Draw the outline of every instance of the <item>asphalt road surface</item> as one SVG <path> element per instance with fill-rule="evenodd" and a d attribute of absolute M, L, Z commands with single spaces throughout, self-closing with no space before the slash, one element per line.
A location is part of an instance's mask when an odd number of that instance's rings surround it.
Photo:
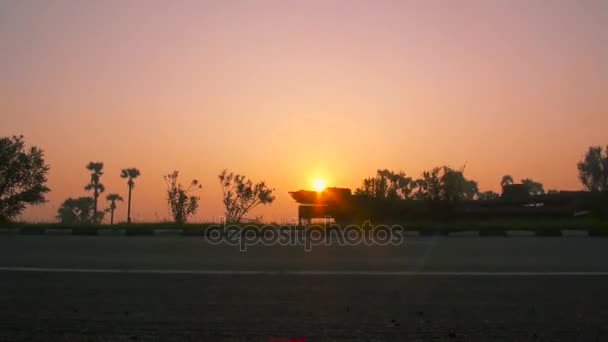
<path fill-rule="evenodd" d="M 133 341 L 161 340 L 188 341 L 214 340 L 233 341 L 401 341 L 405 340 L 462 341 L 476 340 L 527 341 L 559 340 L 608 341 L 608 238 L 447 238 L 443 237 L 409 238 L 402 246 L 315 246 L 309 253 L 299 246 L 252 246 L 244 253 L 232 246 L 206 244 L 202 238 L 183 237 L 0 236 L 0 340 Z"/>

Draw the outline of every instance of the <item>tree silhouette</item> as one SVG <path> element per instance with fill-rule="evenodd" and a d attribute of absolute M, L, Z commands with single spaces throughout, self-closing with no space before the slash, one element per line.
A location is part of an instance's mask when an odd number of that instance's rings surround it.
<path fill-rule="evenodd" d="M 464 176 L 463 171 L 457 171 L 445 166 L 443 167 L 442 186 L 443 184 L 442 198 L 450 202 L 456 202 L 462 200 L 473 200 L 478 192 L 478 184 L 473 180 L 467 180 Z"/>
<path fill-rule="evenodd" d="M 422 178 L 417 180 L 416 183 L 418 190 L 416 194 L 416 198 L 426 200 L 433 202 L 437 202 L 441 201 L 453 203 L 462 200 L 473 200 L 478 193 L 478 186 L 476 181 L 465 179 L 463 171 L 457 171 L 447 166 L 442 167 L 436 167 L 431 170 L 422 172 Z"/>
<path fill-rule="evenodd" d="M 581 182 L 589 191 L 596 192 L 608 192 L 608 145 L 602 154 L 602 147 L 598 146 L 591 146 L 587 152 L 583 160 L 578 163 L 577 166 L 579 173 L 579 178 Z"/>
<path fill-rule="evenodd" d="M 189 216 L 194 215 L 198 208 L 198 204 L 200 197 L 190 194 L 195 191 L 201 189 L 202 187 L 196 179 L 192 180 L 188 187 L 184 188 L 181 183 L 178 182 L 179 171 L 175 171 L 169 175 L 163 176 L 167 185 L 167 201 L 169 205 L 172 217 L 176 223 L 181 224 L 186 222 Z"/>
<path fill-rule="evenodd" d="M 114 214 L 114 212 L 117 206 L 116 205 L 116 201 L 123 201 L 123 199 L 120 195 L 113 193 L 106 195 L 106 200 L 110 202 L 110 205 L 108 209 L 110 212 L 110 224 L 113 224 Z"/>
<path fill-rule="evenodd" d="M 85 186 L 85 191 L 93 191 L 94 209 L 94 220 L 99 222 L 101 221 L 98 216 L 98 201 L 99 195 L 105 191 L 104 185 L 100 182 L 100 178 L 103 174 L 102 170 L 104 165 L 103 162 L 89 162 L 85 168 L 91 172 L 90 182 Z"/>
<path fill-rule="evenodd" d="M 94 199 L 90 197 L 82 197 L 78 198 L 69 198 L 64 201 L 59 208 L 57 218 L 61 223 L 72 224 L 93 223 L 97 218 L 94 213 Z"/>
<path fill-rule="evenodd" d="M 22 136 L 14 136 L 12 137 L 0 137 L 0 222 L 12 220 L 20 214 L 27 205 L 39 205 L 46 202 L 45 194 L 51 191 L 46 185 L 49 166 L 45 163 L 43 150 L 33 146 L 27 150 Z"/>
<path fill-rule="evenodd" d="M 362 185 L 355 190 L 354 194 L 360 196 L 377 199 L 382 199 L 386 198 L 387 194 L 388 185 L 386 179 L 378 177 L 369 177 L 362 180 Z"/>
<path fill-rule="evenodd" d="M 476 198 L 475 197 L 479 195 L 479 190 L 477 182 L 473 180 L 466 180 L 466 178 L 463 187 L 463 191 L 464 199 L 469 200 L 473 200 Z"/>
<path fill-rule="evenodd" d="M 521 183 L 523 184 L 527 191 L 529 195 L 540 195 L 545 193 L 542 183 L 540 183 L 528 178 L 524 179 L 522 179 Z"/>
<path fill-rule="evenodd" d="M 395 172 L 385 169 L 383 170 L 377 170 L 377 175 L 372 178 L 365 178 L 363 181 L 361 186 L 355 190 L 355 195 L 378 199 L 389 199 L 393 200 L 400 199 L 409 199 L 415 186 L 415 182 L 411 178 L 406 176 L 405 172 Z"/>
<path fill-rule="evenodd" d="M 508 185 L 510 185 L 514 183 L 514 181 L 513 177 L 509 175 L 504 175 L 501 181 L 501 187 L 503 187 L 503 188 Z"/>
<path fill-rule="evenodd" d="M 139 176 L 140 176 L 140 171 L 136 168 L 127 168 L 121 170 L 121 174 L 120 177 L 126 179 L 128 179 L 127 186 L 128 184 L 128 196 L 127 219 L 127 223 L 131 223 L 131 218 L 130 214 L 131 212 L 131 208 L 132 188 L 133 190 L 135 184 L 133 180 Z"/>
<path fill-rule="evenodd" d="M 240 223 L 246 213 L 257 206 L 261 204 L 265 205 L 273 202 L 275 198 L 273 194 L 274 189 L 269 188 L 263 181 L 256 184 L 242 175 L 234 174 L 224 169 L 218 177 L 223 190 L 223 201 L 226 211 L 226 221 L 230 223 Z"/>
<path fill-rule="evenodd" d="M 422 178 L 416 180 L 416 183 L 418 190 L 416 194 L 417 199 L 425 200 L 435 202 L 442 200 L 442 184 L 441 177 L 442 168 L 436 167 L 431 170 L 423 171 Z"/>

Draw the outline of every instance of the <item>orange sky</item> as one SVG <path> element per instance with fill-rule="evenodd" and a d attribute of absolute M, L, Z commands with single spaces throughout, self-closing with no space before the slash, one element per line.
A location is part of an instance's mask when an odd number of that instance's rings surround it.
<path fill-rule="evenodd" d="M 315 176 L 325 177 L 330 185 L 356 188 L 362 178 L 373 175 L 378 168 L 401 169 L 416 177 L 425 169 L 444 164 L 459 167 L 467 162 L 466 175 L 478 181 L 482 190 L 497 190 L 502 174 L 533 178 L 544 183 L 546 188 L 579 189 L 576 165 L 589 145 L 608 145 L 608 43 L 608 2 L 604 1 L 283 1 L 33 1 L 11 0 L 0 2 L 0 135 L 24 134 L 27 142 L 44 148 L 51 166 L 49 204 L 25 211 L 24 220 L 52 220 L 61 201 L 69 196 L 82 196 L 89 177 L 84 167 L 90 161 L 104 161 L 107 170 L 102 179 L 108 191 L 126 195 L 126 182 L 118 177 L 120 168 L 135 166 L 142 171 L 133 196 L 133 216 L 136 221 L 167 219 L 163 175 L 179 169 L 185 182 L 196 176 L 203 185 L 201 207 L 195 221 L 215 219 L 222 214 L 221 193 L 216 174 L 225 167 L 257 180 L 264 179 L 278 191 L 275 204 L 252 213 L 268 220 L 286 220 L 296 216 L 296 207 L 286 191 L 310 187 Z M 117 213 L 117 220 L 125 219 L 124 204 Z"/>

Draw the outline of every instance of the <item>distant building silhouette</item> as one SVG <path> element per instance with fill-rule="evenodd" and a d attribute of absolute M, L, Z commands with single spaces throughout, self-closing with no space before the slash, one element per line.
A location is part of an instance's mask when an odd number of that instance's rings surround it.
<path fill-rule="evenodd" d="M 313 219 L 333 218 L 337 222 L 341 219 L 346 219 L 352 215 L 351 205 L 352 201 L 352 194 L 350 188 L 344 188 L 330 187 L 321 192 L 305 190 L 294 191 L 289 193 L 296 202 L 300 204 L 298 208 L 298 222 L 301 226 L 304 222 L 311 223 Z"/>

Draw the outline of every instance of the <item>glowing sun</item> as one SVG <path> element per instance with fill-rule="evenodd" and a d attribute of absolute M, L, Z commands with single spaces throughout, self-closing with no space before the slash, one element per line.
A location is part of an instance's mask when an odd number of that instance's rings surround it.
<path fill-rule="evenodd" d="M 318 192 L 322 192 L 326 187 L 326 183 L 324 179 L 319 177 L 313 181 L 313 188 Z"/>

